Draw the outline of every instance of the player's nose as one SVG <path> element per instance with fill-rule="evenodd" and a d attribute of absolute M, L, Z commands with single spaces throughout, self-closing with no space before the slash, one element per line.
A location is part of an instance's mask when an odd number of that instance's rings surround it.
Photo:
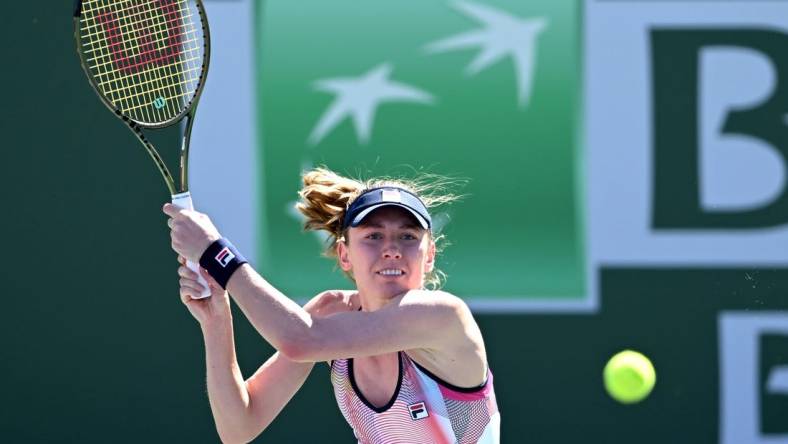
<path fill-rule="evenodd" d="M 401 259 L 402 255 L 400 248 L 393 241 L 384 245 L 382 253 L 383 257 L 387 259 Z"/>

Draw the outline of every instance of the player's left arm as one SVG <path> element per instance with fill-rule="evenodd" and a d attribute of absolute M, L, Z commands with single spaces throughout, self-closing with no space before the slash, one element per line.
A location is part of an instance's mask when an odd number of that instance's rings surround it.
<path fill-rule="evenodd" d="M 366 356 L 411 349 L 428 349 L 442 351 L 483 347 L 480 337 L 472 333 L 478 329 L 466 305 L 457 297 L 445 292 L 420 290 L 410 291 L 393 299 L 385 308 L 372 312 L 359 312 L 343 313 L 324 319 L 314 317 L 264 279 L 248 264 L 244 264 L 235 271 L 227 284 L 227 290 L 255 328 L 270 344 L 292 360 L 316 362 L 339 358 Z M 200 257 L 212 240 L 221 236 L 205 214 L 180 209 L 168 204 L 163 211 L 172 218 L 172 246 L 179 254 L 198 262 Z"/>
<path fill-rule="evenodd" d="M 458 297 L 442 291 L 412 290 L 396 297 L 384 308 L 372 312 L 356 311 L 339 313 L 329 318 L 319 318 L 309 315 L 269 283 L 246 263 L 235 272 L 228 282 L 228 290 L 246 316 L 265 339 L 286 356 L 295 361 L 324 361 L 340 358 L 367 356 L 410 349 L 428 349 L 438 351 L 484 348 L 478 328 L 466 304 Z"/>
<path fill-rule="evenodd" d="M 444 291 L 411 290 L 395 298 L 382 309 L 371 312 L 347 312 L 338 314 L 332 318 L 314 319 L 306 334 L 290 344 L 290 358 L 297 361 L 317 361 L 340 357 L 361 357 L 404 350 L 425 349 L 441 352 L 448 352 L 475 347 L 475 341 L 481 342 L 481 336 L 477 334 L 478 328 L 466 304 L 459 298 Z"/>

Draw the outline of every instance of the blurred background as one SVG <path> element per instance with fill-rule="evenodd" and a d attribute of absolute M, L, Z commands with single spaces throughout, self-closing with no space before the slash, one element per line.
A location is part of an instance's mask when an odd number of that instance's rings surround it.
<path fill-rule="evenodd" d="M 469 302 L 484 334 L 502 416 L 502 441 L 540 443 L 788 443 L 788 188 L 788 3 L 781 1 L 516 0 L 434 1 L 205 0 L 212 33 L 212 62 L 192 141 L 191 182 L 196 207 L 207 212 L 271 282 L 300 302 L 326 288 L 350 288 L 331 261 L 320 257 L 322 238 L 302 232 L 293 208 L 301 171 L 319 164 L 352 176 L 440 174 L 467 180 L 464 199 L 436 213 L 450 244 L 438 262 L 449 277 L 445 288 Z M 217 442 L 206 393 L 203 345 L 198 326 L 178 300 L 175 258 L 160 205 L 170 199 L 155 167 L 128 129 L 104 108 L 84 77 L 74 50 L 71 2 L 9 2 L 2 17 L 4 102 L 0 109 L 4 200 L 0 378 L 0 442 Z M 258 442 L 353 442 L 353 435 L 335 405 L 327 368 L 317 366 L 308 382 Z M 654 392 L 639 404 L 623 405 L 608 397 L 602 383 L 602 367 L 613 354 L 630 347 L 652 358 L 658 376 Z M 239 361 L 246 377 L 273 352 L 237 311 L 235 320 Z M 164 141 L 177 145 L 177 130 Z"/>

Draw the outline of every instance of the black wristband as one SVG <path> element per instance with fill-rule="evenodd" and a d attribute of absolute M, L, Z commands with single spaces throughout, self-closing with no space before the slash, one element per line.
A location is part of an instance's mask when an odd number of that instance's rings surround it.
<path fill-rule="evenodd" d="M 242 265 L 248 262 L 228 239 L 222 238 L 212 243 L 205 251 L 200 258 L 199 262 L 202 267 L 206 269 L 211 276 L 220 284 L 222 288 L 226 288 L 227 283 L 234 272 Z"/>

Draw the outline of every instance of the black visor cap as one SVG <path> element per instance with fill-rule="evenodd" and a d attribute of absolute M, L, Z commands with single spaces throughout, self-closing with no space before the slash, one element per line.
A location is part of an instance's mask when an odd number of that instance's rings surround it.
<path fill-rule="evenodd" d="M 347 211 L 343 223 L 343 228 L 356 227 L 361 224 L 365 217 L 369 215 L 372 211 L 385 206 L 396 206 L 404 209 L 411 213 L 419 223 L 421 227 L 427 230 L 431 230 L 431 218 L 426 207 L 423 203 L 417 196 L 406 190 L 395 187 L 382 187 L 368 190 L 363 193 L 353 201 Z"/>

